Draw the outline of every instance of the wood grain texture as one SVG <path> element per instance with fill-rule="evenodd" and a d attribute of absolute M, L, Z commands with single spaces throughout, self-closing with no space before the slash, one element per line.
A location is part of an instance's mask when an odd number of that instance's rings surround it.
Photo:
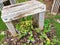
<path fill-rule="evenodd" d="M 3 17 L 6 21 L 8 21 L 11 20 L 9 21 L 13 20 L 13 18 L 17 17 L 22 15 L 22 16 L 26 15 L 27 17 L 27 14 L 35 14 L 40 12 L 44 12 L 46 10 L 45 6 L 46 7 L 44 4 L 37 2 L 30 2 L 29 4 L 27 3 L 23 5 L 19 6 L 20 4 L 18 6 L 14 5 L 13 7 L 9 7 L 8 9 L 8 7 L 3 9 L 2 14 L 2 19 Z M 6 19 L 7 19 L 8 20 L 6 20 Z"/>
<path fill-rule="evenodd" d="M 16 34 L 15 28 L 14 27 L 12 23 L 11 22 L 11 21 L 16 20 L 23 17 L 31 15 L 34 15 L 39 13 L 39 16 L 35 19 L 39 18 L 39 19 L 37 23 L 39 23 L 39 26 L 42 31 L 44 24 L 44 14 L 46 10 L 46 6 L 43 4 L 37 1 L 28 1 L 23 3 L 18 4 L 14 4 L 9 6 L 4 7 L 2 11 L 2 16 L 1 17 L 3 21 L 4 21 L 12 35 L 15 36 Z"/>
<path fill-rule="evenodd" d="M 9 22 L 5 23 L 9 30 L 9 32 L 13 35 L 11 36 L 15 36 L 13 37 L 17 36 L 17 34 L 13 25 L 12 22 Z"/>
<path fill-rule="evenodd" d="M 60 4 L 60 0 L 56 0 L 58 1 L 54 0 L 51 11 L 51 15 L 52 14 L 56 15 L 58 12 Z"/>

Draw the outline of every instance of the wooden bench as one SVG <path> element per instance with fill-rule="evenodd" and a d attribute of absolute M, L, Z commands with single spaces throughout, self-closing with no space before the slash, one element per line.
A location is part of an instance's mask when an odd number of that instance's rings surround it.
<path fill-rule="evenodd" d="M 42 3 L 37 1 L 26 1 L 28 2 L 18 3 L 20 4 L 15 4 L 7 6 L 4 7 L 2 11 L 2 16 L 1 17 L 2 19 L 5 23 L 12 35 L 12 36 L 16 36 L 17 34 L 15 30 L 16 30 L 12 23 L 13 20 L 17 20 L 18 19 L 26 16 L 38 14 L 39 13 L 38 17 L 39 19 L 39 26 L 42 31 L 44 24 L 44 15 L 46 10 L 46 6 Z"/>

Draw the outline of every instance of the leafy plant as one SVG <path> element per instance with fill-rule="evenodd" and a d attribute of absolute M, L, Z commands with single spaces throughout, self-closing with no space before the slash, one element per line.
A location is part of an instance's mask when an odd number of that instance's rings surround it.
<path fill-rule="evenodd" d="M 41 30 L 39 28 L 35 28 L 35 30 L 37 33 L 41 33 Z"/>
<path fill-rule="evenodd" d="M 32 32 L 34 30 L 38 34 L 39 39 L 41 39 L 42 40 L 43 45 L 55 45 L 57 43 L 58 40 L 56 40 L 57 37 L 52 39 L 51 41 L 50 38 L 49 39 L 46 33 L 47 33 L 51 31 L 51 25 L 50 25 L 50 20 L 47 19 L 46 18 L 45 25 L 44 25 L 44 31 L 41 31 L 39 28 L 34 28 L 32 24 L 32 20 L 31 20 L 32 18 L 29 17 L 29 18 L 26 17 L 26 18 L 24 18 L 20 20 L 21 22 L 17 24 L 16 27 L 20 31 L 20 35 L 19 35 L 21 39 L 23 37 L 27 35 L 28 36 L 28 39 L 27 40 L 28 40 L 28 43 L 33 42 L 35 41 L 35 38 L 33 37 L 33 33 Z M 28 36 L 28 34 L 30 35 Z M 30 18 L 30 19 L 29 18 Z M 23 20 L 23 21 L 22 21 Z M 32 43 L 31 43 L 32 44 Z"/>
<path fill-rule="evenodd" d="M 34 42 L 35 41 L 33 37 L 33 36 L 30 35 L 28 39 L 29 41 Z"/>
<path fill-rule="evenodd" d="M 51 45 L 54 45 L 58 44 L 59 41 L 55 35 L 52 40 Z"/>
<path fill-rule="evenodd" d="M 28 39 L 29 40 L 32 42 L 36 41 L 34 40 L 32 31 L 29 32 L 30 35 Z"/>
<path fill-rule="evenodd" d="M 20 19 L 20 21 L 17 25 L 16 23 L 16 30 L 17 28 L 20 33 L 19 36 L 20 34 L 20 38 L 28 34 L 28 32 L 31 30 L 32 26 L 31 28 L 32 24 L 31 18 L 32 19 L 30 15 L 29 18 L 27 17 Z"/>
<path fill-rule="evenodd" d="M 44 30 L 45 34 L 46 33 L 50 31 L 51 31 L 51 27 L 50 22 L 47 18 L 45 21 Z"/>
<path fill-rule="evenodd" d="M 0 45 L 2 44 L 5 36 L 6 36 L 3 30 L 1 33 L 0 31 Z"/>
<path fill-rule="evenodd" d="M 26 45 L 25 42 L 24 45 Z"/>
<path fill-rule="evenodd" d="M 7 28 L 4 22 L 2 21 L 1 16 L 1 10 L 0 12 L 0 30 L 6 30 Z"/>

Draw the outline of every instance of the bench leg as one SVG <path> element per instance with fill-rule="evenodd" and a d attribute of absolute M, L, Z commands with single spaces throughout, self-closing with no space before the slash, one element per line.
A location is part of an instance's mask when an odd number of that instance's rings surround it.
<path fill-rule="evenodd" d="M 12 22 L 7 22 L 5 23 L 9 30 L 9 31 L 12 35 L 13 36 L 17 36 L 17 34 L 13 25 Z"/>
<path fill-rule="evenodd" d="M 39 14 L 39 27 L 42 31 L 43 30 L 44 24 L 44 14 L 46 13 L 42 12 L 40 13 Z"/>

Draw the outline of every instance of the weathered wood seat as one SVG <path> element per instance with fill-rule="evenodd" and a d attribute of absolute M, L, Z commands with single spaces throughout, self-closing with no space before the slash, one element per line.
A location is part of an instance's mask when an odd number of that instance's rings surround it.
<path fill-rule="evenodd" d="M 30 1 L 28 2 L 27 2 L 20 4 L 15 5 L 5 6 L 2 11 L 2 17 L 5 22 L 15 20 L 19 15 L 21 19 L 22 15 L 23 17 L 26 16 L 33 14 L 39 13 L 40 12 L 44 12 L 45 10 L 45 5 L 40 3 L 40 2 L 35 1 L 35 2 Z"/>
<path fill-rule="evenodd" d="M 39 25 L 40 29 L 42 29 L 44 25 L 44 14 L 46 10 L 46 6 L 43 4 L 37 1 L 29 1 L 21 3 L 8 6 L 5 6 L 2 11 L 2 16 L 1 17 L 2 19 L 6 24 L 9 30 L 13 36 L 16 36 L 16 32 L 14 27 L 11 21 L 14 20 L 16 20 L 23 17 L 36 14 L 39 13 L 39 18 L 38 16 L 39 20 Z"/>

